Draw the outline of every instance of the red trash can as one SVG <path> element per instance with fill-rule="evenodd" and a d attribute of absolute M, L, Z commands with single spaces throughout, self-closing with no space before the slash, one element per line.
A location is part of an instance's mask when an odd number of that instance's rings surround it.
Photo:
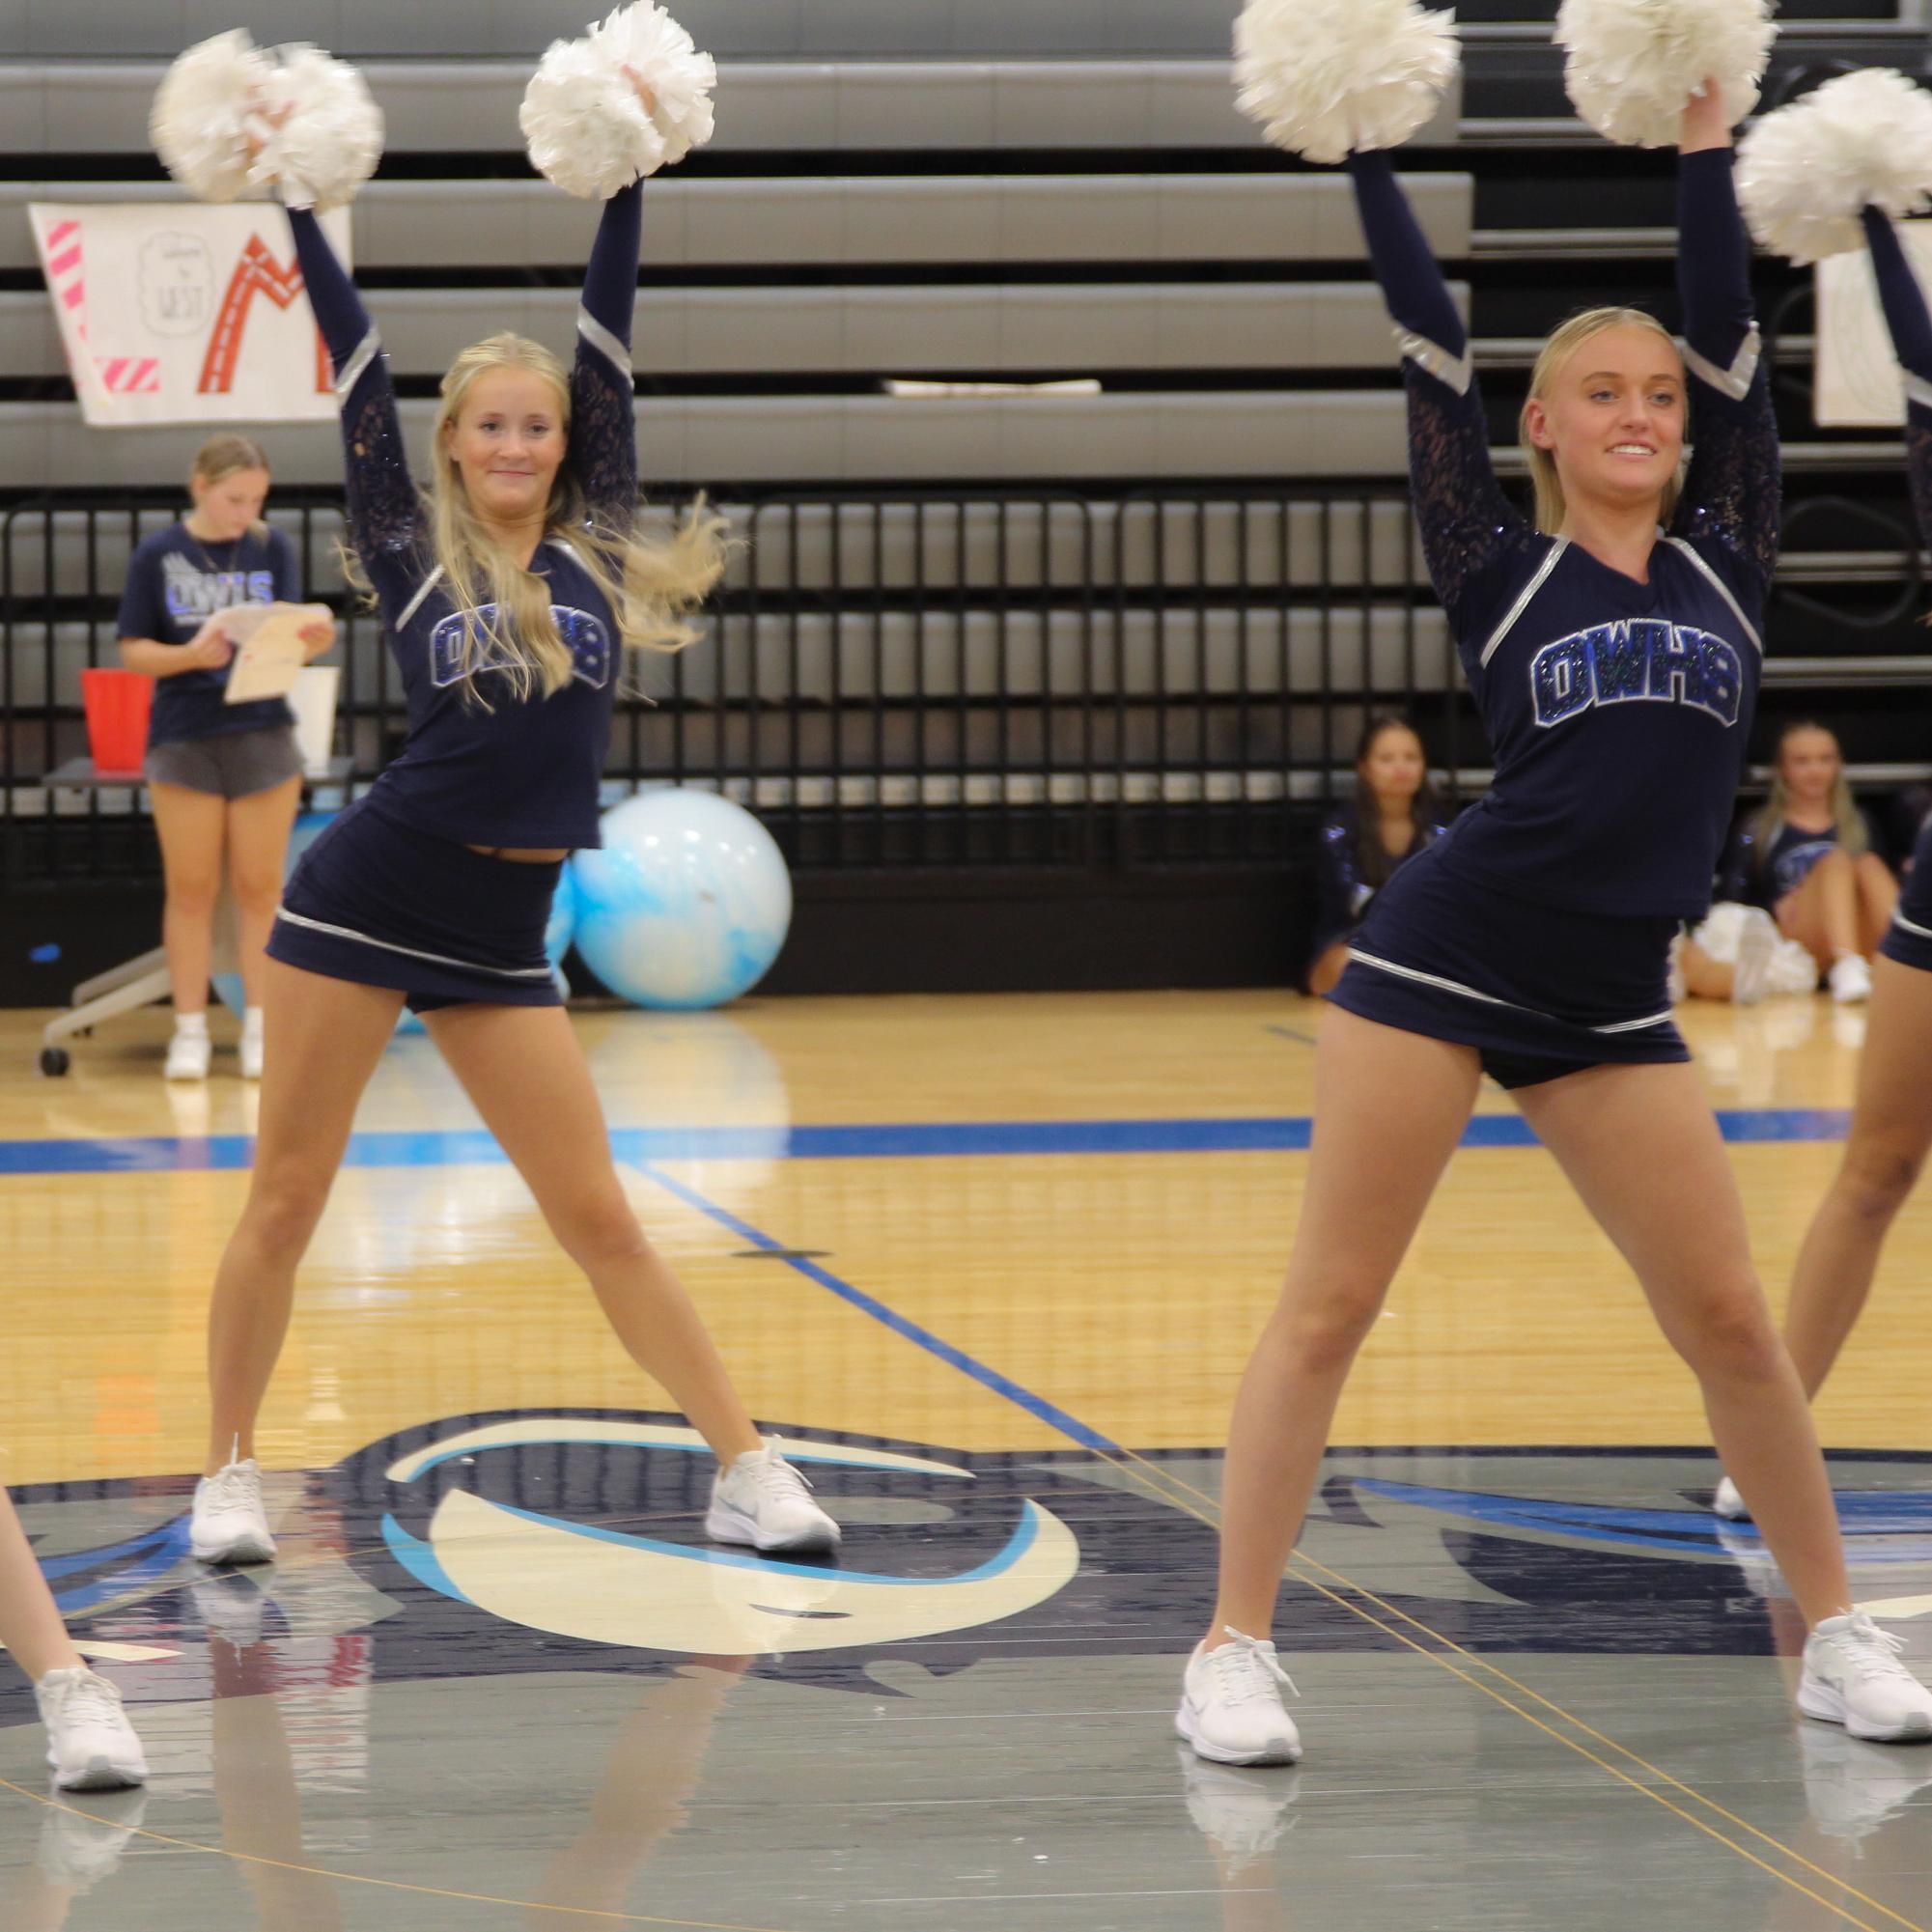
<path fill-rule="evenodd" d="M 91 756 L 98 773 L 138 775 L 144 761 L 154 686 L 152 679 L 142 674 L 119 668 L 82 669 L 82 694 Z"/>

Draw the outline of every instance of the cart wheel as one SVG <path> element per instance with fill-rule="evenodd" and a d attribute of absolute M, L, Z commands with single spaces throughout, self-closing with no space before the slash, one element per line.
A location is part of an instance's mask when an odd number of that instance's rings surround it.
<path fill-rule="evenodd" d="M 70 1055 L 63 1048 L 49 1046 L 42 1049 L 39 1057 L 40 1070 L 42 1075 L 51 1078 L 63 1077 L 69 1073 L 70 1062 Z"/>

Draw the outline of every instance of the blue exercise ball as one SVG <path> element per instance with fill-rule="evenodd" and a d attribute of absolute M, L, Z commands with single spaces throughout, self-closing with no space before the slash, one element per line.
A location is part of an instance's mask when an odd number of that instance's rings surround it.
<path fill-rule="evenodd" d="M 575 889 L 575 948 L 592 972 L 612 992 L 643 1007 L 684 1010 L 717 1007 L 746 993 L 770 968 L 787 937 L 792 910 L 790 878 L 776 843 L 752 814 L 714 793 L 667 787 L 622 802 L 602 819 L 603 849 L 577 853 L 570 866 Z"/>

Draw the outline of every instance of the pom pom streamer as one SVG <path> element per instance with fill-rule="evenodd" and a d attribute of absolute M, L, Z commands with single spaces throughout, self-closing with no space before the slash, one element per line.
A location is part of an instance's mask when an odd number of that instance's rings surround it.
<path fill-rule="evenodd" d="M 1802 266 L 1866 245 L 1859 215 L 1869 205 L 1895 218 L 1920 213 L 1932 206 L 1932 96 L 1896 70 L 1872 69 L 1842 75 L 1758 122 L 1740 144 L 1737 180 L 1740 201 L 1752 234 L 1762 246 Z"/>
<path fill-rule="evenodd" d="M 1240 111 L 1262 125 L 1268 141 L 1318 162 L 1337 163 L 1354 152 L 1397 147 L 1429 121 L 1459 68 L 1460 46 L 1449 12 L 1426 12 L 1413 0 L 1248 0 L 1234 25 L 1235 74 Z"/>
<path fill-rule="evenodd" d="M 636 0 L 592 27 L 584 38 L 550 44 L 526 89 L 519 119 L 534 167 L 574 197 L 606 199 L 641 177 L 681 160 L 714 131 L 711 94 L 716 78 L 714 61 L 696 50 L 690 35 L 652 0 Z M 652 96 L 648 108 L 632 84 L 633 75 Z"/>
<path fill-rule="evenodd" d="M 202 201 L 229 202 L 253 189 L 275 188 L 290 207 L 328 209 L 348 201 L 373 171 L 382 150 L 383 122 L 360 75 L 351 67 L 311 46 L 295 44 L 268 53 L 255 47 L 246 31 L 235 30 L 200 42 L 174 61 L 156 93 L 149 123 L 155 150 L 169 172 Z"/>
<path fill-rule="evenodd" d="M 1572 103 L 1587 126 L 1618 145 L 1653 148 L 1676 146 L 1686 102 L 1708 80 L 1715 80 L 1730 126 L 1735 126 L 1754 107 L 1776 30 L 1770 16 L 1775 0 L 1561 0 L 1554 38 L 1566 49 L 1565 85 Z"/>

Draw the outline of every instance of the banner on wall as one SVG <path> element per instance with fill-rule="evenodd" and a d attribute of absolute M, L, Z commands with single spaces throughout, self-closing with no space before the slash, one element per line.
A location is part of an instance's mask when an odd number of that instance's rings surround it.
<path fill-rule="evenodd" d="M 286 217 L 277 204 L 35 204 L 28 207 L 34 236 L 84 418 L 93 427 L 327 420 L 335 414 L 328 358 L 306 298 Z M 349 216 L 340 209 L 322 218 L 324 232 L 344 261 L 349 261 Z"/>
<path fill-rule="evenodd" d="M 1905 419 L 1902 373 L 1892 353 L 1869 256 L 1863 248 L 1819 262 L 1815 270 L 1817 328 L 1814 376 L 1816 422 L 1822 427 L 1900 427 Z M 1922 287 L 1932 291 L 1932 221 L 1899 223 L 1901 240 Z"/>

